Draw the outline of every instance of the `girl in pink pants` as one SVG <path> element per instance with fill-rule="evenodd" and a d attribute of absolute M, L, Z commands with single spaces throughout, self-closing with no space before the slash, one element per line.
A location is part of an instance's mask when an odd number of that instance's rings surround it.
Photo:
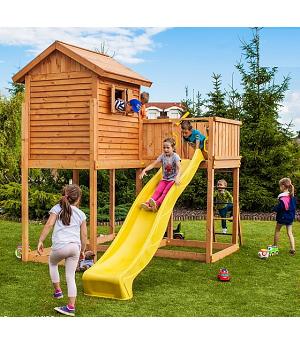
<path fill-rule="evenodd" d="M 65 259 L 65 268 L 68 296 L 68 305 L 53 308 L 58 312 L 70 316 L 75 316 L 75 303 L 77 294 L 77 290 L 75 280 L 75 272 L 80 254 L 83 259 L 86 245 L 87 235 L 86 220 L 86 216 L 78 207 L 81 196 L 81 191 L 78 185 L 65 185 L 59 204 L 56 204 L 49 212 L 50 216 L 41 233 L 38 244 L 37 251 L 41 255 L 44 249 L 44 241 L 54 225 L 54 230 L 52 236 L 52 250 L 49 259 L 49 268 L 51 280 L 54 288 L 53 298 L 58 299 L 63 298 L 58 268 L 58 263 Z"/>
<path fill-rule="evenodd" d="M 155 167 L 162 166 L 162 171 L 163 177 L 156 188 L 155 192 L 149 200 L 141 204 L 141 207 L 146 210 L 152 211 L 156 211 L 162 203 L 165 197 L 170 189 L 174 183 L 178 185 L 180 182 L 180 159 L 179 155 L 175 151 L 175 140 L 172 138 L 168 138 L 163 141 L 163 153 L 151 164 L 144 169 L 143 170 L 139 177 L 141 179 L 147 174 L 145 173 Z"/>

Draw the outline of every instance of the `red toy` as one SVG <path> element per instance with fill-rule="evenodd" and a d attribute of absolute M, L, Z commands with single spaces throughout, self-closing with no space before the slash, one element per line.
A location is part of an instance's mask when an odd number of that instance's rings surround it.
<path fill-rule="evenodd" d="M 217 277 L 220 281 L 230 281 L 230 275 L 227 269 L 225 268 L 221 268 L 219 271 L 219 273 Z"/>

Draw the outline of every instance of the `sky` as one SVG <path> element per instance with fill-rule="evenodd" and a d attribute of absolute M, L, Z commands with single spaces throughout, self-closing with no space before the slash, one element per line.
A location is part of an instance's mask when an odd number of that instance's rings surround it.
<path fill-rule="evenodd" d="M 0 93 L 6 95 L 12 75 L 29 62 L 56 39 L 91 49 L 99 48 L 103 41 L 109 54 L 114 54 L 114 58 L 152 81 L 154 85 L 147 90 L 150 94 L 150 101 L 181 101 L 185 96 L 185 86 L 188 86 L 190 93 L 199 91 L 204 98 L 212 88 L 212 73 L 221 74 L 223 89 L 228 89 L 233 80 L 234 87 L 240 89 L 240 77 L 235 65 L 242 57 L 242 41 L 249 42 L 252 36 L 252 30 L 248 27 L 159 27 L 52 27 L 0 27 Z M 293 130 L 300 130 L 300 27 L 265 27 L 260 31 L 261 37 L 261 62 L 262 66 L 277 67 L 276 82 L 281 83 L 283 76 L 289 75 L 291 79 L 289 87 L 280 112 L 280 122 L 285 123 L 292 121 L 294 125 Z"/>

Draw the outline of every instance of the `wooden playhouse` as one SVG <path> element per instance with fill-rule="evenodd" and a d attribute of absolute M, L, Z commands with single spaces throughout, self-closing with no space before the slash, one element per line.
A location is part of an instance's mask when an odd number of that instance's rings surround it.
<path fill-rule="evenodd" d="M 155 120 L 145 120 L 136 114 L 129 114 L 115 111 L 114 102 L 116 98 L 131 99 L 140 97 L 140 86 L 150 87 L 152 82 L 106 55 L 61 42 L 57 40 L 13 77 L 14 82 L 25 83 L 25 98 L 22 111 L 22 260 L 46 262 L 49 249 L 42 258 L 34 251 L 28 252 L 28 233 L 29 229 L 28 214 L 28 174 L 30 168 L 73 169 L 73 183 L 78 183 L 80 169 L 88 169 L 90 173 L 90 227 L 89 246 L 93 251 L 106 249 L 101 243 L 112 240 L 115 236 L 115 169 L 134 168 L 138 177 L 141 170 L 161 153 L 163 139 L 170 136 L 175 137 L 177 144 L 177 152 L 182 153 L 181 131 L 176 120 L 167 119 Z M 172 217 L 169 223 L 168 238 L 163 240 L 161 245 L 184 246 L 205 248 L 205 253 L 175 251 L 159 249 L 157 255 L 190 259 L 208 262 L 213 262 L 239 249 L 238 239 L 239 227 L 239 169 L 240 165 L 239 144 L 240 122 L 216 117 L 191 119 L 199 129 L 209 137 L 207 159 L 200 167 L 208 170 L 206 241 L 188 241 L 172 239 Z M 234 202 L 232 235 L 230 243 L 219 243 L 215 241 L 214 234 L 213 195 L 215 169 L 232 169 L 233 175 L 233 188 Z M 97 239 L 97 171 L 101 169 L 108 169 L 110 173 L 110 234 Z M 138 194 L 142 187 L 140 180 L 136 179 L 136 189 Z"/>

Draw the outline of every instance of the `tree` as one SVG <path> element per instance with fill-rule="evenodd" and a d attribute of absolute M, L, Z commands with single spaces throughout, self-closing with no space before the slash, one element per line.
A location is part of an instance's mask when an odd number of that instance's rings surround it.
<path fill-rule="evenodd" d="M 212 77 L 213 81 L 213 91 L 212 91 L 207 94 L 208 98 L 206 102 L 206 105 L 208 109 L 206 113 L 206 116 L 215 116 L 226 117 L 227 111 L 227 107 L 225 103 L 225 97 L 226 93 L 221 91 L 221 76 L 222 75 L 213 73 Z"/>
<path fill-rule="evenodd" d="M 290 77 L 284 77 L 280 84 L 275 83 L 275 76 L 277 71 L 277 67 L 262 67 L 260 64 L 260 29 L 256 28 L 253 31 L 253 37 L 249 43 L 242 42 L 242 53 L 245 63 L 239 62 L 236 66 L 241 75 L 243 91 L 241 98 L 242 103 L 240 117 L 243 122 L 241 129 L 241 152 L 242 156 L 241 183 L 241 198 L 242 206 L 250 210 L 271 210 L 271 206 L 274 201 L 274 197 L 278 192 L 278 183 L 279 179 L 285 176 L 296 178 L 299 173 L 299 162 L 300 152 L 299 147 L 292 138 L 293 136 L 289 128 L 282 125 L 278 122 L 280 108 L 289 84 Z"/>
<path fill-rule="evenodd" d="M 16 182 L 20 182 L 20 169 L 21 147 L 21 106 L 23 99 L 23 92 L 16 92 L 10 97 L 0 97 L 0 183 Z"/>
<path fill-rule="evenodd" d="M 184 112 L 189 111 L 190 113 L 189 117 L 200 117 L 204 115 L 203 112 L 203 107 L 205 103 L 205 100 L 203 100 L 199 91 L 197 91 L 196 98 L 196 102 L 195 99 L 195 93 L 193 88 L 192 95 L 192 99 L 191 97 L 190 99 L 188 86 L 185 86 L 185 100 L 184 98 L 181 102 L 184 108 Z"/>

